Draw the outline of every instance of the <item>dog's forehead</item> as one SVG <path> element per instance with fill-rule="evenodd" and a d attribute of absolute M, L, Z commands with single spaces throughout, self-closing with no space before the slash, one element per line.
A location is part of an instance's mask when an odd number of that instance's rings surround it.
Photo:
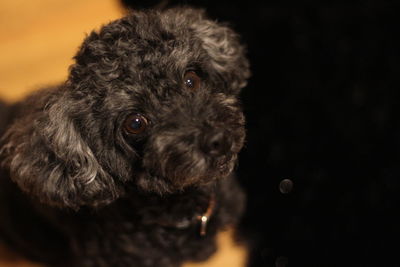
<path fill-rule="evenodd" d="M 194 35 L 192 31 L 190 31 L 189 25 L 185 25 L 180 32 L 178 29 L 172 30 L 161 26 L 159 27 L 153 27 L 154 32 L 150 34 L 147 32 L 140 36 L 135 36 L 130 40 L 134 49 L 131 53 L 131 57 L 127 58 L 134 68 L 133 71 L 139 72 L 140 71 L 144 72 L 147 70 L 152 71 L 156 74 L 174 71 L 181 71 L 191 65 L 196 64 L 200 64 L 205 61 L 205 52 L 202 48 L 202 41 Z"/>
<path fill-rule="evenodd" d="M 207 73 L 215 71 L 210 69 L 207 52 L 203 48 L 203 41 L 194 32 L 189 22 L 177 25 L 171 22 L 166 23 L 159 17 L 154 16 L 150 22 L 144 19 L 140 20 L 135 17 L 128 17 L 124 19 L 128 21 L 125 31 L 117 31 L 116 36 L 113 37 L 114 42 L 117 38 L 115 49 L 115 54 L 118 55 L 117 61 L 119 67 L 124 66 L 123 76 L 116 79 L 116 83 L 124 83 L 115 87 L 130 93 L 137 93 L 152 89 L 158 91 L 167 88 L 171 89 L 179 86 L 186 71 L 191 70 L 197 70 Z"/>
<path fill-rule="evenodd" d="M 104 103 L 113 110 L 127 110 L 134 107 L 150 105 L 156 107 L 177 99 L 179 95 L 187 93 L 183 85 L 186 71 L 196 71 L 201 78 L 201 90 L 192 94 L 210 95 L 214 92 L 222 92 L 229 95 L 236 95 L 239 88 L 243 87 L 248 74 L 247 61 L 242 57 L 243 49 L 236 41 L 236 35 L 227 28 L 205 18 L 199 10 L 180 10 L 165 12 L 137 12 L 104 26 L 99 32 L 93 32 L 85 40 L 75 59 L 77 63 L 72 66 L 69 79 L 74 90 L 99 94 L 96 102 L 97 107 Z M 188 101 L 184 97 L 182 102 Z"/>

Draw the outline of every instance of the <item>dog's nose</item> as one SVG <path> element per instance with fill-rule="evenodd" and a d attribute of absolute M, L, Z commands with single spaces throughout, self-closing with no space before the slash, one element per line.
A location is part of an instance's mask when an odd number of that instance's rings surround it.
<path fill-rule="evenodd" d="M 202 144 L 202 148 L 203 152 L 211 156 L 219 156 L 223 155 L 228 152 L 230 148 L 230 144 L 229 137 L 224 134 L 225 133 L 219 132 L 216 132 L 212 133 L 207 133 L 205 137 Z"/>

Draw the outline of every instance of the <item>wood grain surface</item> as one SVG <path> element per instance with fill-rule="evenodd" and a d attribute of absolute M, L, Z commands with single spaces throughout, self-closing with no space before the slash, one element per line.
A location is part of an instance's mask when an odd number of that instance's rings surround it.
<path fill-rule="evenodd" d="M 47 85 L 57 84 L 66 78 L 68 67 L 72 62 L 72 58 L 83 39 L 92 29 L 96 29 L 112 20 L 122 16 L 124 11 L 116 0 L 0 0 L 0 98 L 10 102 L 20 99 L 32 91 Z M 206 262 L 201 264 L 191 263 L 184 265 L 188 267 L 199 267 L 203 266 L 212 267 L 234 267 L 245 266 L 246 256 L 246 250 L 232 241 L 232 231 L 228 231 L 219 235 L 218 240 L 219 248 L 218 253 Z M 28 267 L 41 266 L 26 261 L 17 255 L 0 245 L 0 267 Z"/>

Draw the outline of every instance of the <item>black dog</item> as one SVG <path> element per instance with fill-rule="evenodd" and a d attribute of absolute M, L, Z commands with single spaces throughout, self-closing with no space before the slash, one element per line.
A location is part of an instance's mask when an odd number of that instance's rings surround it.
<path fill-rule="evenodd" d="M 98 33 L 94 32 L 87 37 L 75 58 L 76 62 L 71 68 L 68 80 L 61 86 L 44 90 L 7 109 L 2 121 L 12 121 L 3 135 L 1 147 L 0 222 L 1 238 L 11 246 L 34 259 L 53 265 L 78 266 L 178 266 L 185 260 L 205 260 L 215 249 L 214 237 L 218 229 L 237 222 L 243 206 L 243 195 L 232 176 L 238 153 L 243 145 L 245 135 L 244 119 L 237 96 L 246 83 L 249 73 L 244 47 L 239 42 L 238 37 L 230 28 L 207 19 L 201 10 L 186 8 L 176 8 L 163 11 L 137 11 L 102 28 Z"/>

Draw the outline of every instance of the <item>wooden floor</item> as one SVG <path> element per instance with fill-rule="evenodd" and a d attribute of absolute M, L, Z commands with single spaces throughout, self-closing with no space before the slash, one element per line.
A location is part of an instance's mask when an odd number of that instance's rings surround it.
<path fill-rule="evenodd" d="M 72 62 L 72 58 L 82 40 L 88 32 L 122 15 L 124 11 L 118 4 L 116 0 L 0 0 L 0 98 L 11 102 L 20 99 L 30 92 L 42 86 L 54 84 L 64 80 L 67 74 L 68 67 Z M 242 247 L 235 245 L 232 241 L 230 230 L 219 235 L 219 252 L 207 262 L 202 264 L 186 264 L 187 267 L 203 266 L 212 267 L 234 267 L 245 266 L 246 250 Z M 0 246 L 0 267 L 27 267 L 40 266 L 25 261 L 5 248 Z"/>

